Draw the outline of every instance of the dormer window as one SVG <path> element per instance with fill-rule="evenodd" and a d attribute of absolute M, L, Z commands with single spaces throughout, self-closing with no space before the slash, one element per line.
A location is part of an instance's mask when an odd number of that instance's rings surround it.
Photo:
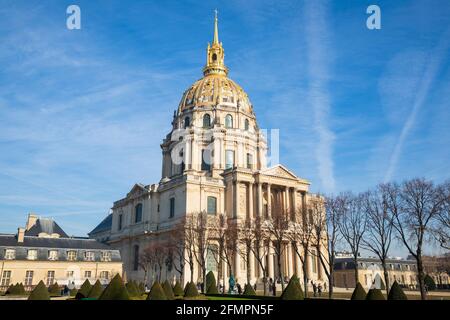
<path fill-rule="evenodd" d="M 4 259 L 7 260 L 14 260 L 15 258 L 15 250 L 13 249 L 6 249 L 5 252 Z"/>
<path fill-rule="evenodd" d="M 56 250 L 49 250 L 48 255 L 48 260 L 52 260 L 53 261 L 58 260 L 58 251 Z"/>
<path fill-rule="evenodd" d="M 37 260 L 38 252 L 37 250 L 33 249 L 32 250 L 28 250 L 27 255 L 27 259 L 30 260 Z"/>
<path fill-rule="evenodd" d="M 101 256 L 101 260 L 105 262 L 111 261 L 111 252 L 107 251 L 103 251 Z"/>
<path fill-rule="evenodd" d="M 71 251 L 67 251 L 67 260 L 70 261 L 76 261 L 77 259 L 77 252 L 73 250 L 69 250 Z"/>

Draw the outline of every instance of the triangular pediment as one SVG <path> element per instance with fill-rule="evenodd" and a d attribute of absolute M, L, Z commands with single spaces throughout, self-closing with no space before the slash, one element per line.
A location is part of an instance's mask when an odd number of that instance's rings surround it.
<path fill-rule="evenodd" d="M 127 195 L 127 197 L 131 197 L 136 196 L 148 191 L 144 185 L 139 183 L 138 183 L 133 186 L 133 187 Z"/>
<path fill-rule="evenodd" d="M 278 164 L 278 165 L 265 169 L 261 171 L 261 174 L 266 175 L 279 177 L 284 178 L 294 179 L 298 180 L 299 178 L 293 173 L 281 164 Z"/>

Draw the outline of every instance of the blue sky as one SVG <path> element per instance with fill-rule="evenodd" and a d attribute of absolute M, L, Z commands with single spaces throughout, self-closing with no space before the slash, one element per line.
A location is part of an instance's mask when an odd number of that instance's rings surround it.
<path fill-rule="evenodd" d="M 123 197 L 136 182 L 158 183 L 161 171 L 161 154 L 159 145 L 170 128 L 171 118 L 184 90 L 201 76 L 207 42 L 212 39 L 213 9 L 219 9 L 220 38 L 225 48 L 229 76 L 244 87 L 253 103 L 261 128 L 280 128 L 280 162 L 302 177 L 309 179 L 315 192 L 334 193 L 346 190 L 361 191 L 383 181 L 423 176 L 439 182 L 450 177 L 450 111 L 450 4 L 447 0 L 393 1 L 207 1 L 36 1 L 0 0 L 0 232 L 13 232 L 25 223 L 27 213 L 32 212 L 55 218 L 69 234 L 85 235 L 108 213 L 113 201 Z M 70 31 L 66 27 L 66 8 L 71 4 L 80 5 L 83 29 Z M 366 8 L 371 4 L 380 5 L 382 15 L 382 30 L 366 29 Z"/>

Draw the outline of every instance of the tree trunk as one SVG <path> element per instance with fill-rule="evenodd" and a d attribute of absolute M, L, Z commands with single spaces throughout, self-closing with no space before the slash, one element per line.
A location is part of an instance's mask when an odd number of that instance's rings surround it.
<path fill-rule="evenodd" d="M 386 288 L 386 292 L 387 296 L 389 295 L 390 285 L 389 281 L 389 277 L 387 269 L 385 260 L 384 259 L 381 261 L 382 265 L 384 278 Z"/>
<path fill-rule="evenodd" d="M 329 299 L 332 299 L 334 283 L 334 278 L 333 280 L 334 275 L 334 271 L 333 268 L 330 268 L 329 277 L 329 294 L 328 292 Z"/>
<path fill-rule="evenodd" d="M 190 263 L 190 282 L 193 283 L 194 269 L 193 263 Z"/>
<path fill-rule="evenodd" d="M 250 285 L 251 276 L 250 263 L 250 253 L 249 249 L 247 249 L 247 253 L 246 254 L 247 258 L 246 262 L 247 274 L 247 284 Z"/>
<path fill-rule="evenodd" d="M 416 257 L 418 274 L 419 285 L 421 296 L 422 301 L 427 299 L 426 294 L 425 286 L 424 281 L 424 271 L 422 261 L 422 257 L 419 255 Z"/>
<path fill-rule="evenodd" d="M 281 281 L 282 290 L 283 292 L 285 288 L 283 276 L 281 265 L 281 254 L 280 254 L 278 255 L 277 256 L 278 273 L 278 275 Z"/>
<path fill-rule="evenodd" d="M 354 271 L 355 283 L 355 288 L 356 286 L 359 281 L 359 270 L 358 261 L 357 257 L 354 257 L 354 261 L 355 267 Z"/>
<path fill-rule="evenodd" d="M 309 297 L 308 296 L 308 282 L 307 271 L 307 267 L 306 260 L 304 260 L 302 264 L 303 274 L 304 290 L 305 294 L 305 298 Z"/>

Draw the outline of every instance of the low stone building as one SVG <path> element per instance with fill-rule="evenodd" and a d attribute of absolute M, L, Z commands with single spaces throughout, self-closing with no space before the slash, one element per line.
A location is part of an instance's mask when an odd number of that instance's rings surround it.
<path fill-rule="evenodd" d="M 387 260 L 388 273 L 390 284 L 396 281 L 403 287 L 408 288 L 415 289 L 418 285 L 416 268 L 416 264 L 414 260 L 410 260 L 397 258 L 392 258 Z M 365 289 L 369 289 L 373 287 L 380 289 L 385 288 L 385 284 L 382 265 L 378 258 L 370 257 L 362 257 L 358 259 L 359 268 L 358 266 L 358 280 Z M 337 257 L 334 266 L 334 283 L 335 287 L 348 288 L 353 288 L 356 286 L 354 273 L 355 269 L 355 265 L 352 257 L 348 256 Z"/>
<path fill-rule="evenodd" d="M 48 286 L 56 282 L 60 285 L 66 285 L 73 284 L 77 287 L 88 278 L 92 283 L 98 279 L 105 284 L 116 274 L 122 274 L 122 264 L 120 252 L 104 244 L 92 239 L 77 237 L 69 237 L 53 219 L 41 218 L 30 213 L 25 228 L 18 228 L 17 234 L 0 234 L 0 291 L 4 290 L 11 284 L 22 283 L 29 290 L 41 280 Z"/>

